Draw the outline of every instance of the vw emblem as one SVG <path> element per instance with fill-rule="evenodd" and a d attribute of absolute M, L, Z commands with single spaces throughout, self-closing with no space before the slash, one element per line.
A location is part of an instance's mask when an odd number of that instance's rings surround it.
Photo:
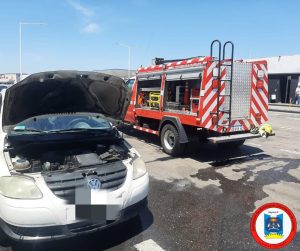
<path fill-rule="evenodd" d="M 92 190 L 97 190 L 101 188 L 101 181 L 99 179 L 95 178 L 90 178 L 92 179 L 89 179 L 87 183 L 88 187 Z"/>

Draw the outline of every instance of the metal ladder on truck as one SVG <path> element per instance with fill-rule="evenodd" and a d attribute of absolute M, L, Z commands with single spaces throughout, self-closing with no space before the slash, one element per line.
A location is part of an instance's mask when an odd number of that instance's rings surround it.
<path fill-rule="evenodd" d="M 215 61 L 217 61 L 218 72 L 217 77 L 218 84 L 217 91 L 217 111 L 215 112 L 211 112 L 211 114 L 216 114 L 217 118 L 216 126 L 218 127 L 220 126 L 219 119 L 220 112 L 223 113 L 228 114 L 227 122 L 221 125 L 225 128 L 224 132 L 226 132 L 226 129 L 230 126 L 232 118 L 231 114 L 232 106 L 232 90 L 233 68 L 234 46 L 234 44 L 230 41 L 225 42 L 223 46 L 223 50 L 222 51 L 222 46 L 220 41 L 219 40 L 215 40 L 211 42 L 210 52 L 210 56 L 213 57 L 213 52 L 214 44 L 218 43 L 218 56 Z M 225 104 L 228 99 L 229 104 L 227 105 L 229 105 L 228 109 L 220 109 L 220 100 L 223 96 L 224 98 L 224 102 Z M 226 47 L 231 44 L 231 54 L 230 58 L 225 58 L 226 54 Z M 225 79 L 221 79 L 222 70 L 222 66 L 227 68 L 226 69 L 226 77 Z M 221 82 L 225 82 L 225 88 L 224 93 L 226 94 L 221 94 Z M 226 93 L 227 87 L 229 84 L 229 93 Z M 228 71 L 230 71 L 229 78 L 228 77 Z M 222 58 L 221 60 L 221 56 L 222 54 Z"/>

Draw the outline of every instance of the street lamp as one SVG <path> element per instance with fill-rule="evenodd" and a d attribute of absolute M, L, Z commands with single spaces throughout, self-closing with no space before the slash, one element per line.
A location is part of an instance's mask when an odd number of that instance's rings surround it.
<path fill-rule="evenodd" d="M 121 43 L 118 43 L 118 45 L 125 47 L 128 49 L 128 80 L 131 76 L 131 46 Z"/>
<path fill-rule="evenodd" d="M 20 80 L 22 80 L 22 25 L 47 25 L 47 23 L 37 22 L 20 22 L 19 25 L 19 64 L 20 70 L 19 68 L 20 74 Z"/>

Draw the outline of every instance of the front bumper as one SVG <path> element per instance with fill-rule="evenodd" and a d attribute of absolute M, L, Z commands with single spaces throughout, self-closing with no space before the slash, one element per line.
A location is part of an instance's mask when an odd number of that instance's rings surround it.
<path fill-rule="evenodd" d="M 141 211 L 147 207 L 147 197 L 142 200 L 128 207 L 121 211 L 120 217 L 116 220 L 112 221 L 107 221 L 104 223 L 100 223 L 85 221 L 80 222 L 66 225 L 62 225 L 43 227 L 24 227 L 16 226 L 6 223 L 4 220 L 0 219 L 0 226 L 4 233 L 11 239 L 18 241 L 25 241 L 29 242 L 38 241 L 48 241 L 68 238 L 73 237 L 84 234 L 89 234 L 112 226 L 127 220 L 134 217 L 138 215 L 140 211 Z"/>

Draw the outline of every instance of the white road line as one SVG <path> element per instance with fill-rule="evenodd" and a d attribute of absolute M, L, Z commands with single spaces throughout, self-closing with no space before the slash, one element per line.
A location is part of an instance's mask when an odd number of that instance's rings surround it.
<path fill-rule="evenodd" d="M 285 152 L 289 153 L 296 154 L 300 155 L 300 152 L 289 150 L 285 149 L 281 149 L 279 150 Z"/>
<path fill-rule="evenodd" d="M 289 127 L 287 127 L 281 126 L 280 129 L 291 130 L 295 130 L 293 128 Z"/>
<path fill-rule="evenodd" d="M 156 242 L 151 239 L 144 241 L 133 246 L 139 251 L 163 251 L 165 250 L 161 248 Z"/>
<path fill-rule="evenodd" d="M 284 129 L 292 129 L 289 127 L 282 126 L 279 128 Z"/>

